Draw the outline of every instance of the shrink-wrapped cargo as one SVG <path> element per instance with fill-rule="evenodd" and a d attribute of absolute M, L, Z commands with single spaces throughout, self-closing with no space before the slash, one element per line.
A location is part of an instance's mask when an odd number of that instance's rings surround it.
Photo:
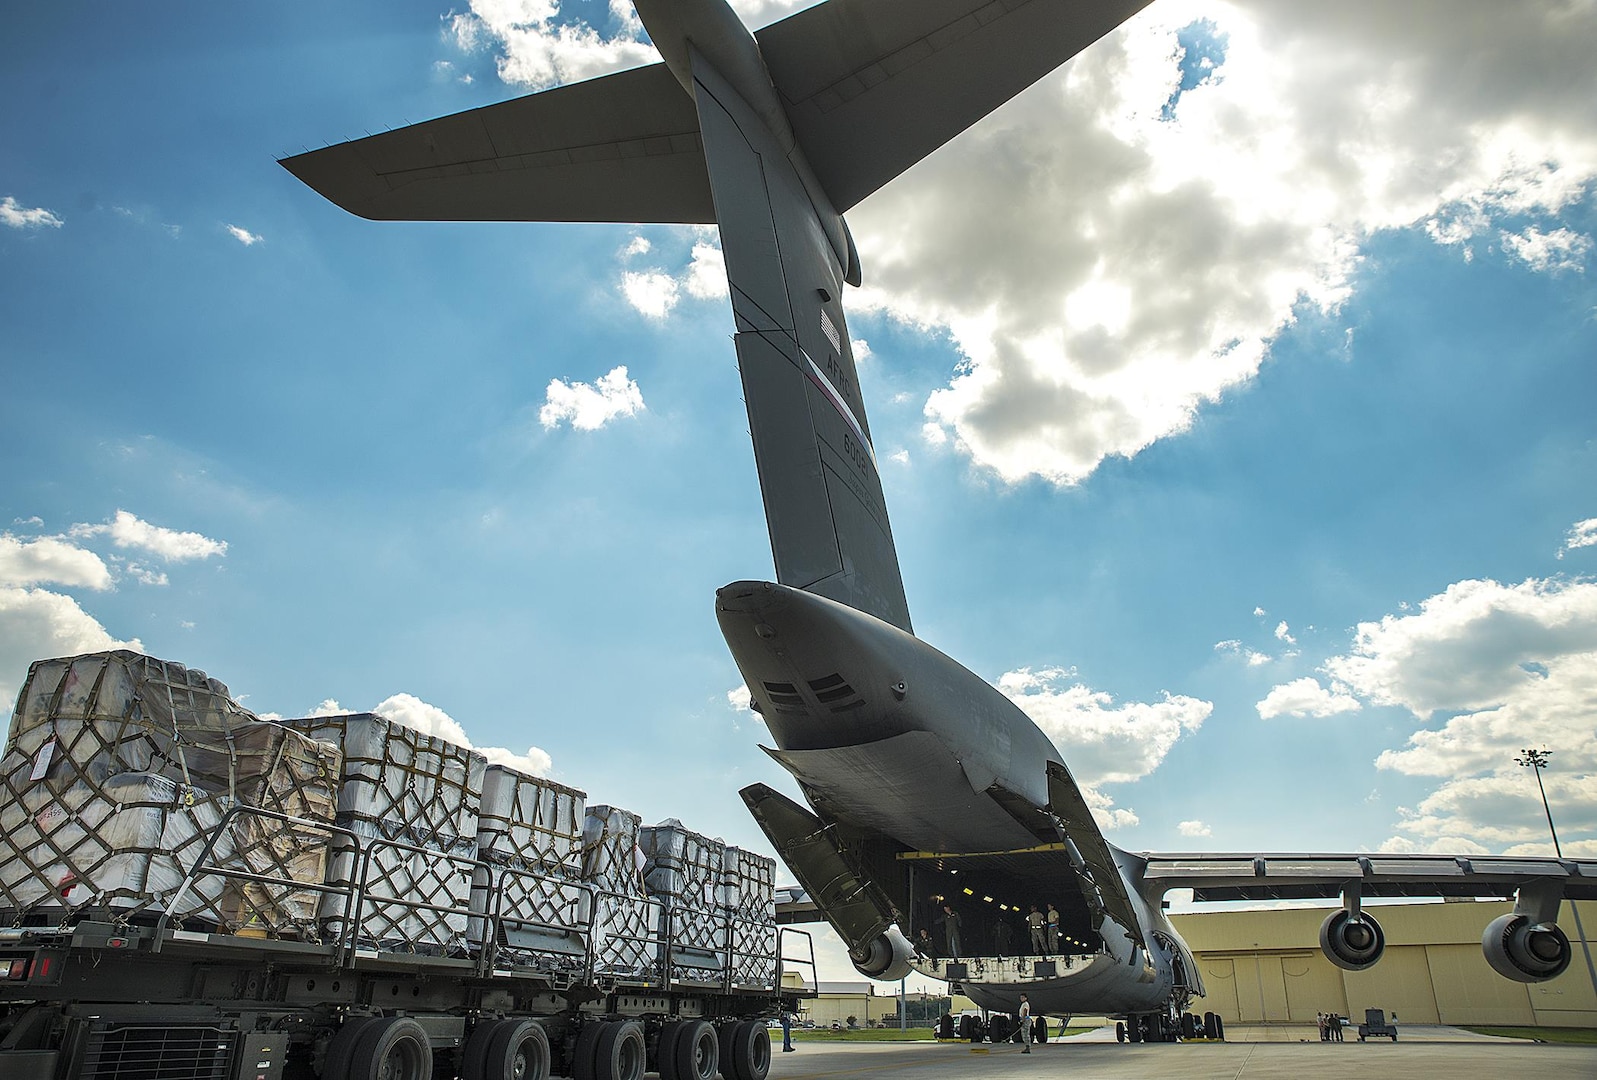
<path fill-rule="evenodd" d="M 502 765 L 489 764 L 485 772 L 477 838 L 479 860 L 485 864 L 474 871 L 467 938 L 474 949 L 485 948 L 490 925 L 496 928 L 496 963 L 526 966 L 553 972 L 579 970 L 586 956 L 585 934 L 592 917 L 591 893 L 580 884 L 580 846 L 584 822 L 585 793 L 541 777 L 531 776 Z"/>
<path fill-rule="evenodd" d="M 641 898 L 645 896 L 642 877 L 644 858 L 639 848 L 641 817 L 629 811 L 604 804 L 586 807 L 582 842 L 581 879 L 597 889 L 623 896 Z"/>
<path fill-rule="evenodd" d="M 316 822 L 331 823 L 339 768 L 337 749 L 254 716 L 230 698 L 226 686 L 198 671 L 133 652 L 123 650 L 36 662 L 19 694 L 0 771 L 0 905 L 14 922 L 57 922 L 86 907 L 106 908 L 121 918 L 153 917 L 171 907 L 175 916 L 253 933 L 313 935 L 317 895 L 300 883 L 322 881 L 327 848 L 327 832 L 240 812 L 213 847 L 206 866 L 257 875 L 257 881 L 203 874 L 173 905 L 178 888 L 230 807 L 241 804 Z"/>
<path fill-rule="evenodd" d="M 775 859 L 729 845 L 724 852 L 720 901 L 729 916 L 730 973 L 733 985 L 742 988 L 769 988 L 775 986 L 777 951 L 777 929 L 773 919 L 774 905 Z"/>
<path fill-rule="evenodd" d="M 592 931 L 595 975 L 655 981 L 660 980 L 660 949 L 659 934 L 663 917 L 663 907 L 658 900 L 599 891 L 594 897 L 595 910 Z"/>
<path fill-rule="evenodd" d="M 384 948 L 433 953 L 457 952 L 467 948 L 468 909 L 477 849 L 479 811 L 486 760 L 470 749 L 369 713 L 303 718 L 283 722 L 319 740 L 339 745 L 343 753 L 343 771 L 338 800 L 337 825 L 355 834 L 358 844 L 342 837 L 334 843 L 327 878 L 328 885 L 361 887 L 361 907 L 354 920 L 346 920 L 344 896 L 329 893 L 320 912 L 326 934 L 345 938 L 359 925 L 358 940 Z"/>
<path fill-rule="evenodd" d="M 645 858 L 643 874 L 646 892 L 663 904 L 662 948 L 669 952 L 673 982 L 720 983 L 725 975 L 727 960 L 728 913 L 720 902 L 725 846 L 722 841 L 691 831 L 675 818 L 640 830 L 639 846 Z"/>
<path fill-rule="evenodd" d="M 576 874 L 584 827 L 585 793 L 545 778 L 528 775 L 500 764 L 489 764 L 484 775 L 477 837 L 479 850 L 484 860 L 522 868 L 562 868 Z"/>
<path fill-rule="evenodd" d="M 769 917 L 774 905 L 775 872 L 776 864 L 775 859 L 729 845 L 724 851 L 719 904 L 733 911 L 748 916 L 762 915 Z"/>

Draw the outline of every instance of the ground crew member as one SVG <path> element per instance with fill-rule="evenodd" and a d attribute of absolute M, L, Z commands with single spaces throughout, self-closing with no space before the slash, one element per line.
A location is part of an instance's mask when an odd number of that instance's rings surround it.
<path fill-rule="evenodd" d="M 1020 997 L 1020 1003 L 1018 1015 L 1023 1041 L 1023 1054 L 1031 1054 L 1032 1030 L 1031 1010 L 1028 997 L 1023 993 Z"/>

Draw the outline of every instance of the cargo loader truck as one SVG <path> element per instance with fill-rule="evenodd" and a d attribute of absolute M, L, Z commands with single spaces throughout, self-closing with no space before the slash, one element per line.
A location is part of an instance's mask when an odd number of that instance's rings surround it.
<path fill-rule="evenodd" d="M 273 721 L 254 716 L 205 673 L 124 650 L 35 662 L 19 695 L 0 768 L 0 1076 L 7 1080 L 476 1080 L 632 1080 L 652 1072 L 667 1080 L 765 1080 L 772 1052 L 765 1021 L 814 993 L 814 950 L 806 933 L 775 925 L 775 861 L 691 831 L 674 819 L 650 827 L 622 808 L 587 804 L 584 792 L 485 759 L 471 750 L 368 713 Z"/>

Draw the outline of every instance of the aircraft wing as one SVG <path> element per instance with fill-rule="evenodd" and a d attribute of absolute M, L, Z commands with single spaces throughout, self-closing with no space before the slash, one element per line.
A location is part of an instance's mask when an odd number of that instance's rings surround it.
<path fill-rule="evenodd" d="M 837 210 L 843 212 L 1147 6 L 1147 0 L 829 0 L 754 33 L 775 86 L 782 96 L 796 139 Z"/>
<path fill-rule="evenodd" d="M 283 159 L 281 164 L 313 189 L 352 214 L 375 220 L 453 220 L 714 223 L 715 218 L 694 103 L 662 63 L 553 89 Z"/>
<path fill-rule="evenodd" d="M 1197 901 L 1274 900 L 1340 896 L 1350 884 L 1357 884 L 1361 897 L 1510 897 L 1525 884 L 1561 884 L 1564 899 L 1597 900 L 1597 860 L 1537 857 L 1376 854 L 1245 854 L 1147 853 L 1144 890 L 1152 901 L 1173 888 L 1192 888 Z"/>

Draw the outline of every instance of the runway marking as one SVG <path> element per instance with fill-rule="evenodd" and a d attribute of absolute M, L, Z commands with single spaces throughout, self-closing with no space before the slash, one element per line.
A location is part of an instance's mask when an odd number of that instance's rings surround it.
<path fill-rule="evenodd" d="M 1237 1080 L 1241 1077 L 1259 1044 L 1257 1043 L 1250 1043 L 1248 1051 L 1233 1078 L 1233 1080 Z"/>

